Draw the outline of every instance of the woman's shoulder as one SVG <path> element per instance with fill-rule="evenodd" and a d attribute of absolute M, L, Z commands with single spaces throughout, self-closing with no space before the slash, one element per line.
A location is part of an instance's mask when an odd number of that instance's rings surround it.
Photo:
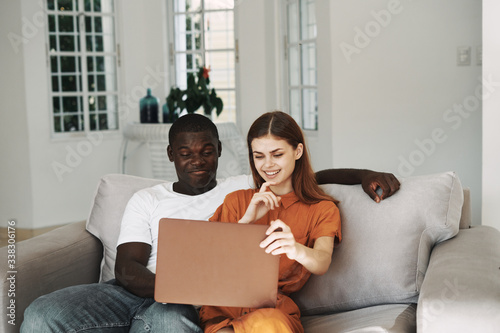
<path fill-rule="evenodd" d="M 322 200 L 312 205 L 313 206 L 318 210 L 338 210 L 338 208 L 337 204 L 330 200 L 325 200 Z"/>
<path fill-rule="evenodd" d="M 251 198 L 256 191 L 256 189 L 240 189 L 242 190 L 237 190 L 230 193 L 226 195 L 226 200 L 232 200 L 230 199 L 238 200 L 242 198 L 250 197 Z"/>

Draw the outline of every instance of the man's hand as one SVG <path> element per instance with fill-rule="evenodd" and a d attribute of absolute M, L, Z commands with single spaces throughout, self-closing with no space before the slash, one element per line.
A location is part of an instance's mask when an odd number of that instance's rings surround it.
<path fill-rule="evenodd" d="M 378 203 L 384 199 L 389 197 L 398 191 L 400 187 L 400 183 L 396 177 L 393 174 L 389 173 L 370 171 L 362 179 L 361 184 L 363 189 L 374 201 Z M 380 195 L 376 192 L 379 187 L 383 191 Z"/>
<path fill-rule="evenodd" d="M 150 271 L 147 267 L 148 260 L 151 253 L 151 245 L 145 243 L 135 242 L 131 242 L 129 243 L 124 243 L 118 246 L 115 267 L 115 276 L 118 283 L 120 285 L 132 293 L 140 297 L 154 297 L 155 274 Z"/>
<path fill-rule="evenodd" d="M 316 177 L 318 184 L 326 184 L 330 183 L 348 185 L 361 184 L 364 191 L 377 203 L 384 199 L 389 197 L 398 191 L 400 187 L 400 183 L 394 175 L 390 173 L 378 172 L 365 169 L 326 169 L 328 170 L 323 170 L 316 173 Z M 376 192 L 379 187 L 382 191 L 382 195 L 378 195 Z"/>

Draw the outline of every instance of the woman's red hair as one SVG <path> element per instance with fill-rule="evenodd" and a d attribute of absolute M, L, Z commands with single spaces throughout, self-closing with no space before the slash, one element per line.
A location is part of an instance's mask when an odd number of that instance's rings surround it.
<path fill-rule="evenodd" d="M 251 144 L 254 139 L 271 135 L 279 139 L 283 139 L 295 149 L 301 143 L 303 146 L 303 154 L 295 163 L 295 168 L 292 175 L 292 185 L 295 193 L 301 201 L 307 204 L 312 204 L 324 200 L 328 200 L 337 203 L 335 199 L 328 195 L 318 186 L 315 175 L 311 165 L 309 155 L 305 143 L 304 136 L 299 126 L 291 116 L 281 111 L 274 111 L 263 114 L 255 121 L 250 128 L 247 137 L 250 165 L 254 182 L 257 188 L 260 188 L 265 181 L 259 174 L 254 164 L 253 155 Z"/>

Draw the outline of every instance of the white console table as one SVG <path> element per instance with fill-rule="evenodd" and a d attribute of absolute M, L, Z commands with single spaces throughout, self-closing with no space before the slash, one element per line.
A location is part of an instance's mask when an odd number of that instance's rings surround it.
<path fill-rule="evenodd" d="M 133 141 L 141 142 L 146 144 L 148 148 L 152 169 L 153 178 L 175 181 L 177 178 L 174 165 L 168 159 L 166 148 L 168 144 L 168 134 L 171 124 L 154 124 L 128 123 L 124 130 L 124 141 L 122 157 L 122 174 L 126 171 L 127 150 L 128 142 Z M 217 178 L 225 178 L 229 176 L 249 173 L 248 151 L 245 139 L 238 130 L 235 123 L 228 122 L 216 124 L 219 134 L 219 138 L 222 144 L 222 155 L 219 160 L 219 164 Z"/>

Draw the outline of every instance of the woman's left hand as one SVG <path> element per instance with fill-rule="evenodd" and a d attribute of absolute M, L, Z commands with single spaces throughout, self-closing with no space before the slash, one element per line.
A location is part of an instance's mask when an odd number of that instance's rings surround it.
<path fill-rule="evenodd" d="M 269 228 L 267 229 L 266 233 L 268 237 L 260 243 L 260 247 L 265 249 L 266 253 L 270 253 L 274 255 L 286 254 L 288 258 L 292 260 L 297 260 L 298 248 L 299 243 L 296 242 L 294 236 L 291 231 L 290 227 L 282 221 L 278 219 L 279 220 L 272 221 Z"/>

